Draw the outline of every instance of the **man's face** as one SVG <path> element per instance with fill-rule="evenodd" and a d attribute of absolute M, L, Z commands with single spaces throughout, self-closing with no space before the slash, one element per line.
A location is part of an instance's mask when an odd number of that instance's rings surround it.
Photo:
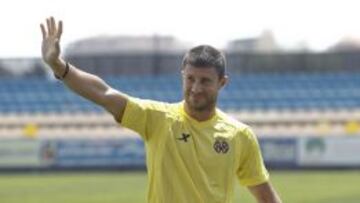
<path fill-rule="evenodd" d="M 192 65 L 186 65 L 182 72 L 183 84 L 183 90 L 185 101 L 187 105 L 191 111 L 201 111 L 212 110 L 216 106 L 217 96 L 220 89 L 225 85 L 227 81 L 227 76 L 219 78 L 218 74 L 215 68 L 213 67 L 200 68 L 191 66 Z"/>

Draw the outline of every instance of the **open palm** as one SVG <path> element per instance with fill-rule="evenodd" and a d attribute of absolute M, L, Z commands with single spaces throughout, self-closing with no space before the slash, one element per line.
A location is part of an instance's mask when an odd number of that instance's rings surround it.
<path fill-rule="evenodd" d="M 47 27 L 46 27 L 42 24 L 40 25 L 42 33 L 43 38 L 42 45 L 42 56 L 44 61 L 48 64 L 54 64 L 59 58 L 61 50 L 60 49 L 60 40 L 62 33 L 62 21 L 59 21 L 56 26 L 55 18 L 51 17 L 46 19 L 46 21 Z"/>

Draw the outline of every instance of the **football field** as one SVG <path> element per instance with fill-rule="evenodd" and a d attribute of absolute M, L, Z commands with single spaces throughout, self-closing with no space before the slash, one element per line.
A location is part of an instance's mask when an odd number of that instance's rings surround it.
<path fill-rule="evenodd" d="M 40 174 L 36 173 L 16 174 L 0 174 L 0 202 L 3 203 L 103 203 L 141 203 L 145 202 L 146 187 L 146 176 L 145 172 L 134 172 L 84 173 L 70 173 L 54 173 Z M 272 181 L 282 198 L 284 203 L 360 203 L 360 171 L 273 171 L 271 174 Z M 247 191 L 237 185 L 233 202 L 255 202 Z"/>

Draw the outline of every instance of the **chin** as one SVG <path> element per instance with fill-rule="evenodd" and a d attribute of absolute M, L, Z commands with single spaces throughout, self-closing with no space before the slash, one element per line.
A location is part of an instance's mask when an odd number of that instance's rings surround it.
<path fill-rule="evenodd" d="M 188 98 L 186 101 L 187 104 L 190 109 L 194 111 L 203 111 L 211 109 L 211 105 L 205 102 L 197 101 L 192 100 L 194 99 Z"/>
<path fill-rule="evenodd" d="M 195 104 L 191 104 L 189 105 L 192 110 L 197 111 L 204 111 L 209 109 L 209 106 L 204 104 L 200 104 L 199 103 Z"/>

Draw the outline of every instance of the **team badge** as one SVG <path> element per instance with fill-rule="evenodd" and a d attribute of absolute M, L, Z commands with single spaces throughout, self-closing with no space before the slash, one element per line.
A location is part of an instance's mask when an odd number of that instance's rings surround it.
<path fill-rule="evenodd" d="M 224 154 L 228 152 L 229 148 L 229 144 L 227 143 L 226 139 L 220 138 L 216 138 L 215 142 L 213 146 L 214 150 L 218 153 L 224 153 Z"/>

